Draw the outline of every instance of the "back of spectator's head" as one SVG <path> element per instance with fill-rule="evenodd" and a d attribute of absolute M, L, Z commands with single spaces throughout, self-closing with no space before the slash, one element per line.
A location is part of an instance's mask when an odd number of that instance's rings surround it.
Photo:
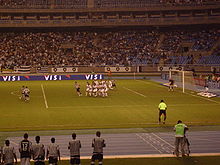
<path fill-rule="evenodd" d="M 40 136 L 36 136 L 35 139 L 38 144 L 40 141 Z"/>
<path fill-rule="evenodd" d="M 23 139 L 28 139 L 28 134 L 26 132 L 23 137 L 25 138 Z"/>
<path fill-rule="evenodd" d="M 53 136 L 51 139 L 52 144 L 53 143 L 55 143 L 55 138 Z"/>
<path fill-rule="evenodd" d="M 10 142 L 9 140 L 5 140 L 5 145 L 8 146 L 9 146 Z"/>
<path fill-rule="evenodd" d="M 75 139 L 76 139 L 76 133 L 72 133 L 72 138 Z"/>
<path fill-rule="evenodd" d="M 161 102 L 164 102 L 164 100 L 161 100 Z"/>
<path fill-rule="evenodd" d="M 96 134 L 97 137 L 100 137 L 101 136 L 101 132 L 99 131 L 97 131 Z"/>
<path fill-rule="evenodd" d="M 182 123 L 182 121 L 180 120 L 178 120 L 177 124 Z"/>

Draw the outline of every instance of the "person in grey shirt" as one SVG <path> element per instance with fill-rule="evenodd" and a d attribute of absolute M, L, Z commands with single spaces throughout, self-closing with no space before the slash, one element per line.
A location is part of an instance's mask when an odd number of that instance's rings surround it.
<path fill-rule="evenodd" d="M 32 154 L 34 162 L 35 165 L 45 165 L 44 158 L 45 160 L 45 150 L 44 145 L 40 143 L 40 136 L 36 136 L 35 138 L 36 142 L 36 144 L 33 144 L 32 147 Z"/>
<path fill-rule="evenodd" d="M 10 146 L 10 141 L 8 140 L 5 141 L 5 147 L 4 145 L 3 150 L 2 152 L 3 156 L 2 160 L 4 161 L 2 161 L 4 165 L 13 165 L 14 163 L 14 159 L 17 164 L 17 159 L 14 147 Z"/>
<path fill-rule="evenodd" d="M 2 162 L 2 157 L 3 153 L 2 155 L 3 150 L 2 152 L 3 148 L 4 147 L 0 146 L 0 165 Z"/>
<path fill-rule="evenodd" d="M 51 138 L 51 145 L 50 143 L 47 149 L 47 153 L 46 156 L 48 160 L 49 158 L 49 165 L 57 165 L 58 161 L 58 158 L 60 162 L 60 153 L 59 144 L 58 146 L 55 142 L 55 138 Z"/>
<path fill-rule="evenodd" d="M 81 144 L 80 140 L 77 140 L 76 138 L 76 134 L 74 133 L 73 132 L 72 137 L 73 140 L 69 142 L 69 144 L 68 148 L 70 151 L 70 164 L 72 165 L 76 164 L 80 165 L 80 152 Z"/>
<path fill-rule="evenodd" d="M 96 132 L 96 137 L 93 139 L 92 144 L 93 149 L 93 153 L 91 161 L 91 165 L 94 165 L 96 160 L 98 160 L 99 164 L 100 165 L 102 165 L 103 155 L 103 148 L 106 147 L 105 141 L 102 137 L 101 139 L 101 132 L 99 131 Z"/>

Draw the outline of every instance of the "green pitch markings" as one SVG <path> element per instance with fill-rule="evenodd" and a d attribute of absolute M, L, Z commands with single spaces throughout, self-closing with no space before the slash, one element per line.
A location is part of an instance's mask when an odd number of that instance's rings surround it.
<path fill-rule="evenodd" d="M 148 80 L 119 80 L 115 82 L 117 86 L 114 90 L 109 91 L 109 96 L 106 98 L 97 97 L 97 98 L 85 96 L 85 91 L 86 81 L 77 81 L 81 86 L 81 91 L 83 96 L 79 97 L 76 92 L 74 86 L 74 81 L 50 81 L 16 82 L 1 82 L 0 89 L 1 93 L 0 112 L 0 131 L 36 130 L 78 129 L 125 128 L 144 128 L 149 126 L 158 127 L 157 121 L 158 119 L 158 104 L 162 98 L 167 103 L 168 107 L 167 113 L 168 117 L 166 126 L 171 126 L 176 123 L 176 121 L 180 119 L 191 125 L 220 125 L 220 113 L 219 108 L 220 98 L 207 99 L 193 94 L 189 91 L 182 93 L 180 88 L 173 92 L 168 92 L 168 88 Z M 23 85 L 28 86 L 31 91 L 30 96 L 30 102 L 25 102 L 19 99 L 20 93 L 20 89 Z"/>

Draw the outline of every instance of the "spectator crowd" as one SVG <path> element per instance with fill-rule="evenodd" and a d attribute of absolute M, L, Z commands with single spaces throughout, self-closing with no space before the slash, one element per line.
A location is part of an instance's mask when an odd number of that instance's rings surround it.
<path fill-rule="evenodd" d="M 131 8 L 136 7 L 146 7 L 156 5 L 195 5 L 212 4 L 220 1 L 218 0 L 94 0 L 94 7 L 97 8 L 118 8 L 127 7 Z M 73 8 L 71 9 L 78 8 L 87 8 L 88 6 L 88 0 L 0 0 L 0 8 L 22 9 L 23 8 L 44 8 L 42 9 L 48 8 L 46 9 L 55 8 L 68 8 L 66 9 Z"/>
<path fill-rule="evenodd" d="M 208 30 L 173 30 L 169 31 L 149 30 L 114 31 L 82 31 L 52 32 L 2 32 L 0 36 L 0 65 L 4 68 L 12 68 L 16 66 L 21 66 L 23 65 L 36 67 L 43 66 L 92 66 L 121 65 L 125 66 L 141 64 L 158 64 L 161 59 L 171 63 L 173 57 L 171 55 L 175 53 L 181 52 L 182 48 L 181 47 L 186 43 L 191 45 L 190 50 L 194 52 L 199 51 L 210 51 L 220 38 L 220 31 L 217 29 L 210 29 Z M 189 56 L 180 59 L 177 63 L 192 64 L 193 56 Z M 215 56 L 219 55 L 219 49 L 215 49 Z"/>

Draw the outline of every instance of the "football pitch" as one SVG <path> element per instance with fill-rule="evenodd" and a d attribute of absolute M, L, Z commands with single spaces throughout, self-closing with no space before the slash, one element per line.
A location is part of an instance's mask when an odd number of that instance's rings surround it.
<path fill-rule="evenodd" d="M 85 91 L 86 81 L 77 81 L 81 86 L 81 91 L 84 95 L 79 98 L 74 88 L 74 81 L 33 81 L 1 82 L 0 89 L 1 93 L 0 97 L 1 101 L 0 116 L 0 131 L 42 130 L 82 129 L 113 128 L 133 128 L 156 127 L 158 126 L 158 104 L 162 98 L 168 105 L 166 126 L 174 125 L 179 118 L 189 125 L 220 125 L 220 98 L 214 98 L 210 99 L 198 96 L 193 91 L 186 91 L 186 93 L 182 93 L 181 89 L 177 89 L 173 92 L 169 92 L 167 88 L 155 82 L 148 80 L 118 80 L 116 83 L 117 87 L 109 92 L 109 96 L 107 98 L 97 97 L 97 98 L 85 96 Z M 23 85 L 28 86 L 31 91 L 31 98 L 29 102 L 25 102 L 19 99 L 20 89 Z"/>

